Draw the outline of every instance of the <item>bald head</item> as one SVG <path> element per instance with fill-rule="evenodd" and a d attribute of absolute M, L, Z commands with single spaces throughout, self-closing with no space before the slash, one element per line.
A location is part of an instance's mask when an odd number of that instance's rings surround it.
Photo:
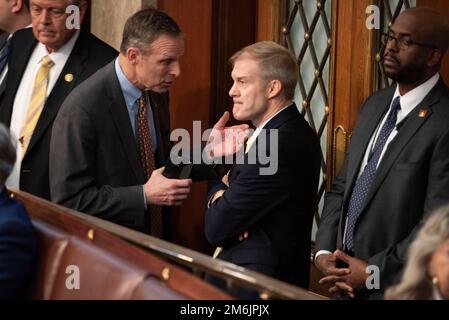
<path fill-rule="evenodd" d="M 449 45 L 449 23 L 447 17 L 430 8 L 422 7 L 415 7 L 404 10 L 395 20 L 394 24 L 399 21 L 404 22 L 407 24 L 412 32 L 413 40 L 423 43 L 434 45 L 440 49 L 444 53 L 447 49 Z"/>

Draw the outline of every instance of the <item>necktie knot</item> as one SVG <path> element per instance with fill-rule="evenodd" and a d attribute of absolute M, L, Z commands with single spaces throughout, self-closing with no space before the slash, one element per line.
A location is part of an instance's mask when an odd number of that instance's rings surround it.
<path fill-rule="evenodd" d="M 46 68 L 50 69 L 54 64 L 54 63 L 48 55 L 47 55 L 43 57 L 40 63 L 43 68 Z"/>
<path fill-rule="evenodd" d="M 393 101 L 393 102 L 391 106 L 391 113 L 393 113 L 397 114 L 397 113 L 401 108 L 400 100 L 400 96 L 397 96 Z"/>

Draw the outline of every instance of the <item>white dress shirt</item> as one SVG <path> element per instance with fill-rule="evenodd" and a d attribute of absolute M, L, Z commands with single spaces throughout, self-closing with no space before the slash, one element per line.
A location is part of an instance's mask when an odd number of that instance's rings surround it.
<path fill-rule="evenodd" d="M 248 139 L 247 143 L 246 144 L 245 153 L 247 153 L 259 135 L 266 124 L 272 119 L 286 108 L 291 105 L 292 105 L 292 102 L 289 102 L 289 104 L 283 107 L 274 114 L 268 119 L 258 126 L 254 132 Z"/>
<path fill-rule="evenodd" d="M 437 83 L 440 77 L 439 72 L 422 84 L 400 97 L 399 88 L 397 85 L 391 102 L 390 103 L 390 110 L 386 113 L 370 140 L 364 155 L 358 174 L 359 177 L 368 162 L 368 158 L 380 130 L 386 120 L 391 109 L 391 105 L 394 99 L 399 96 L 400 100 L 401 109 L 398 111 L 396 124 L 398 124 L 405 119 L 408 115 L 423 99 Z M 397 128 L 394 128 L 390 134 L 386 142 L 376 167 L 379 166 L 390 142 L 394 139 L 398 132 Z M 315 258 L 322 254 L 329 254 L 332 252 L 328 250 L 320 250 L 315 254 Z M 345 227 L 344 234 L 347 232 Z"/>
<path fill-rule="evenodd" d="M 17 91 L 13 105 L 13 109 L 10 126 L 11 133 L 16 142 L 16 146 L 20 146 L 18 138 L 22 129 L 30 102 L 34 84 L 34 80 L 40 67 L 40 63 L 43 57 L 48 55 L 54 63 L 53 67 L 50 70 L 46 97 L 48 97 L 56 82 L 72 51 L 80 31 L 78 30 L 66 44 L 56 51 L 49 53 L 46 48 L 42 43 L 38 43 L 30 57 Z M 16 147 L 17 159 L 13 170 L 5 184 L 9 187 L 19 189 L 21 162 L 23 157 L 22 148 Z"/>

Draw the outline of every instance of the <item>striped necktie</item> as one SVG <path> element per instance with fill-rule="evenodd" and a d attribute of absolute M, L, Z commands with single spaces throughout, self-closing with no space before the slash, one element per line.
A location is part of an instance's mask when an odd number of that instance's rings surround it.
<path fill-rule="evenodd" d="M 0 73 L 2 73 L 7 64 L 8 60 L 9 51 L 11 39 L 10 37 L 5 43 L 1 50 L 0 55 Z"/>
<path fill-rule="evenodd" d="M 25 154 L 30 142 L 31 138 L 44 106 L 46 99 L 47 88 L 49 79 L 49 74 L 50 70 L 54 63 L 47 54 L 41 61 L 41 65 L 39 69 L 35 78 L 34 83 L 32 94 L 29 106 L 26 115 L 24 124 L 21 131 L 19 135 L 19 140 L 22 146 L 22 155 Z"/>
<path fill-rule="evenodd" d="M 397 116 L 398 111 L 401 109 L 400 101 L 400 97 L 396 97 L 391 106 L 390 112 L 380 131 L 373 148 L 369 155 L 368 161 L 362 173 L 357 179 L 351 195 L 348 208 L 346 237 L 345 240 L 346 249 L 353 252 L 354 246 L 354 233 L 357 220 L 362 211 L 368 194 L 375 177 L 378 163 L 389 136 L 396 126 Z"/>
<path fill-rule="evenodd" d="M 148 123 L 148 107 L 147 109 L 148 92 L 144 91 L 138 101 L 139 108 L 136 117 L 136 133 L 140 162 L 144 172 L 146 179 L 149 179 L 153 171 L 156 167 L 154 156 L 153 143 L 152 145 L 151 132 Z M 162 207 L 155 205 L 149 205 L 150 221 L 150 234 L 157 237 L 161 238 L 163 234 Z"/>

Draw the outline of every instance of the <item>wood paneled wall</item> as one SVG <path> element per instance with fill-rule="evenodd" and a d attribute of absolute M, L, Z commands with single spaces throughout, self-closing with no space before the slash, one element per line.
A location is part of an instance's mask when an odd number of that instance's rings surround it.
<path fill-rule="evenodd" d="M 172 129 L 179 128 L 187 129 L 192 137 L 193 121 L 201 121 L 203 131 L 208 128 L 211 91 L 211 77 L 210 73 L 211 61 L 212 2 L 208 0 L 160 0 L 157 7 L 168 14 L 176 20 L 185 35 L 185 54 L 181 59 L 181 75 L 175 82 L 170 90 L 170 101 L 171 123 Z M 199 251 L 208 252 L 212 250 L 207 244 L 204 234 L 204 218 L 207 183 L 202 182 L 193 184 L 191 194 L 181 207 L 175 208 L 173 216 L 174 226 L 174 242 Z"/>
<path fill-rule="evenodd" d="M 230 110 L 231 104 L 228 94 L 231 84 L 230 73 L 231 69 L 227 62 L 230 56 L 239 49 L 255 41 L 256 0 L 194 0 L 158 0 L 158 8 L 173 17 L 181 27 L 185 36 L 186 51 L 181 61 L 181 75 L 170 90 L 171 128 L 185 128 L 192 134 L 193 121 L 201 121 L 202 130 L 209 128 L 218 120 L 225 110 Z M 206 206 L 207 182 L 194 183 L 191 194 L 181 207 L 175 209 L 174 219 L 175 237 L 174 242 L 205 253 L 212 253 L 213 249 L 208 244 L 204 235 L 204 217 Z"/>
<path fill-rule="evenodd" d="M 333 0 L 332 18 L 333 42 L 331 57 L 330 84 L 330 109 L 328 131 L 328 156 L 327 163 L 329 164 L 328 169 L 329 185 L 340 168 L 344 154 L 344 147 L 355 124 L 361 104 L 373 91 L 374 61 L 374 51 L 373 42 L 374 30 L 369 30 L 365 27 L 366 15 L 365 11 L 368 5 L 377 4 L 377 1 L 369 0 L 348 1 L 342 0 Z M 336 140 L 332 138 L 335 134 Z"/>
<path fill-rule="evenodd" d="M 449 1 L 445 0 L 417 0 L 417 6 L 428 7 L 432 8 L 438 11 L 442 14 L 448 19 L 449 19 Z M 442 67 L 440 72 L 442 76 L 445 81 L 445 83 L 449 85 L 449 52 L 446 52 L 446 54 L 443 61 Z"/>

